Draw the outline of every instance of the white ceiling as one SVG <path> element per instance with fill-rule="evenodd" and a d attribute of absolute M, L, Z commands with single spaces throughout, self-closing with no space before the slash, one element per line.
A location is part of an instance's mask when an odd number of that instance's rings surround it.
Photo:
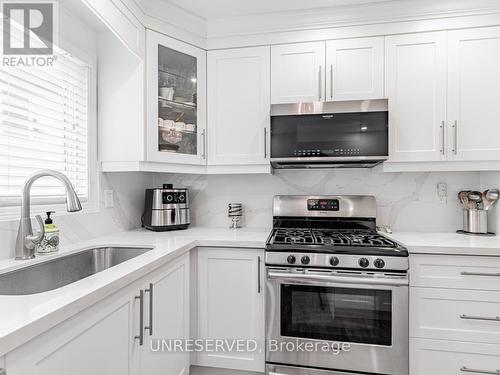
<path fill-rule="evenodd" d="M 351 6 L 371 3 L 384 2 L 389 0 L 290 0 L 162 0 L 167 2 L 205 19 L 211 19 L 267 13 L 292 11 L 343 6 Z"/>

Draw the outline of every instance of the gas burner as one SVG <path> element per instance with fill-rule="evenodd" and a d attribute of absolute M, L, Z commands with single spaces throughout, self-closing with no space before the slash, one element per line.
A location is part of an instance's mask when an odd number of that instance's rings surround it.
<path fill-rule="evenodd" d="M 284 228 L 278 228 L 275 233 L 273 242 L 277 244 L 314 244 L 314 239 L 310 231 L 306 229 Z"/>
<path fill-rule="evenodd" d="M 354 234 L 350 237 L 351 245 L 356 246 L 366 246 L 387 247 L 394 248 L 398 246 L 396 243 L 380 235 L 376 234 L 364 234 L 362 235 Z"/>

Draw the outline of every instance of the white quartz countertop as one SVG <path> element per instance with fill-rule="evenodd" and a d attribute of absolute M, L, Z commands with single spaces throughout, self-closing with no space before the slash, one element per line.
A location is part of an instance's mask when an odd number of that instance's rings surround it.
<path fill-rule="evenodd" d="M 400 243 L 406 247 L 410 254 L 437 254 L 491 256 L 500 256 L 500 236 L 483 236 L 467 235 L 455 233 L 440 233 L 418 232 L 395 232 L 391 234 L 383 233 L 382 234 Z"/>
<path fill-rule="evenodd" d="M 189 251 L 195 247 L 206 247 L 211 246 L 248 248 L 264 248 L 270 229 L 254 230 L 241 229 L 233 230 L 222 228 L 192 228 L 184 231 L 162 232 L 153 232 L 142 230 L 123 232 L 64 247 L 55 255 L 41 257 L 28 261 L 0 260 L 0 274 L 93 247 L 102 246 L 135 246 L 154 247 L 151 251 L 99 273 L 52 291 L 37 294 L 20 296 L 0 296 L 0 357 L 33 338 L 151 272 L 156 268 Z M 467 255 L 500 256 L 500 238 L 468 236 L 451 233 L 394 232 L 385 235 L 405 245 L 411 253 L 423 253 Z"/>
<path fill-rule="evenodd" d="M 170 232 L 153 232 L 142 230 L 116 233 L 115 235 L 97 238 L 69 246 L 63 246 L 56 255 L 44 256 L 28 261 L 0 260 L 0 274 L 93 247 L 112 246 L 130 246 L 153 247 L 154 249 L 144 254 L 86 278 L 54 290 L 37 294 L 14 296 L 0 295 L 0 357 L 45 331 L 103 299 L 120 289 L 146 275 L 158 267 L 198 246 L 241 247 L 243 252 L 245 248 L 264 248 L 270 230 L 237 230 L 210 228 L 194 228 L 189 230 Z"/>

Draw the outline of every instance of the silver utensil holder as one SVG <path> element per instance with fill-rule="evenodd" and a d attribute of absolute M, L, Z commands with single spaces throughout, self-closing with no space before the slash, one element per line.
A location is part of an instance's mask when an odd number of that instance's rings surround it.
<path fill-rule="evenodd" d="M 463 212 L 463 231 L 468 233 L 487 234 L 488 232 L 488 218 L 486 210 L 474 210 L 465 209 Z"/>

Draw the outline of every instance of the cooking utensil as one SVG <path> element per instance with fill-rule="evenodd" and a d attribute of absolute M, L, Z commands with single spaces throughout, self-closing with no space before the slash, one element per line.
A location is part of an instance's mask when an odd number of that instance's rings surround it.
<path fill-rule="evenodd" d="M 489 210 L 498 200 L 500 196 L 499 191 L 498 189 L 489 189 L 483 192 L 484 211 L 485 210 Z"/>
<path fill-rule="evenodd" d="M 480 209 L 480 206 L 481 208 L 483 202 L 482 193 L 477 191 L 472 191 L 468 193 L 468 198 L 471 203 L 472 201 L 472 209 Z"/>
<path fill-rule="evenodd" d="M 470 200 L 469 202 L 468 195 L 469 191 L 460 191 L 458 194 L 458 198 L 460 202 L 461 202 L 464 207 L 464 208 L 468 209 L 468 208 L 470 204 Z"/>

